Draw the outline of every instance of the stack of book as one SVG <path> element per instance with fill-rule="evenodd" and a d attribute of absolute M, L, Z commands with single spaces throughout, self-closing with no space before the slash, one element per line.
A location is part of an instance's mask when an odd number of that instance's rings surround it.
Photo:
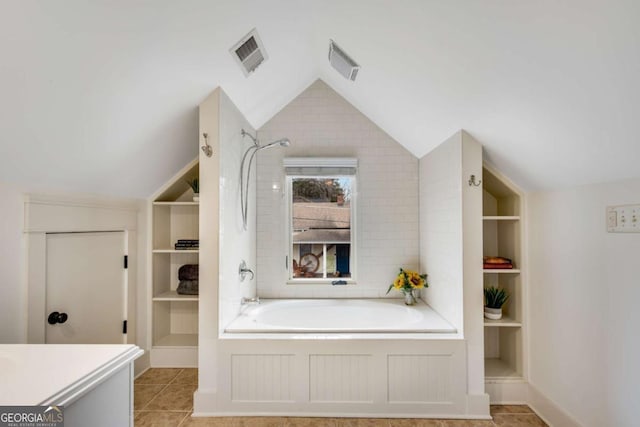
<path fill-rule="evenodd" d="M 175 245 L 175 249 L 178 250 L 194 250 L 199 248 L 199 239 L 179 239 Z"/>

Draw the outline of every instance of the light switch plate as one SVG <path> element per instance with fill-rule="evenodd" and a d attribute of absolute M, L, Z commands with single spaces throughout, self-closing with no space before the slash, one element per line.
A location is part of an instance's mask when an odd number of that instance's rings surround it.
<path fill-rule="evenodd" d="M 640 233 L 640 205 L 622 205 L 618 206 L 607 206 L 607 231 L 617 233 Z"/>

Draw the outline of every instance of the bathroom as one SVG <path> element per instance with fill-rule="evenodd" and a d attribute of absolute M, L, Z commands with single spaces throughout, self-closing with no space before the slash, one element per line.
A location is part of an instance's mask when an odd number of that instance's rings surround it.
<path fill-rule="evenodd" d="M 47 323 L 65 318 L 46 305 L 44 252 L 46 239 L 92 232 L 119 232 L 117 272 L 128 288 L 116 307 L 104 312 L 118 315 L 113 329 L 118 341 L 145 350 L 134 362 L 138 383 L 149 368 L 182 370 L 192 376 L 180 387 L 189 397 L 179 411 L 186 426 L 191 415 L 386 417 L 503 419 L 509 414 L 496 414 L 494 404 L 527 405 L 551 426 L 636 426 L 640 347 L 636 338 L 640 240 L 634 232 L 618 232 L 635 217 L 618 215 L 640 204 L 636 118 L 638 110 L 638 5 L 634 2 L 524 2 L 269 1 L 105 2 L 49 2 L 28 0 L 3 2 L 0 11 L 3 59 L 0 74 L 0 345 L 44 344 L 47 328 L 70 326 L 79 317 L 72 312 L 64 325 Z M 350 233 L 334 263 L 310 242 L 319 269 L 300 270 L 301 249 L 290 244 L 286 158 L 313 162 L 343 159 L 356 171 Z M 376 315 L 375 332 L 356 324 L 372 302 L 418 311 L 428 303 L 446 328 L 400 325 L 398 311 Z M 321 325 L 272 324 L 258 332 L 253 315 L 272 313 L 273 301 L 312 300 L 304 309 Z M 244 74 L 230 49 L 253 28 L 260 34 L 267 57 L 255 72 Z M 241 159 L 255 138 L 261 146 L 287 138 L 291 144 L 262 150 L 254 157 L 249 181 L 247 231 L 242 225 L 240 181 Z M 416 306 L 406 308 L 401 292 L 388 289 L 401 267 L 429 275 Z M 483 319 L 483 285 L 504 288 L 512 295 L 502 320 Z M 175 295 L 177 271 L 182 264 L 200 264 L 200 295 Z M 327 56 L 332 39 L 360 65 L 355 81 L 336 72 Z M 275 365 L 295 370 L 290 384 L 281 369 L 277 389 L 238 388 L 275 371 Z M 483 272 L 482 255 L 498 255 L 515 260 L 510 272 Z M 168 213 L 185 216 L 185 227 L 154 239 Z M 201 240 L 199 250 L 173 253 L 173 239 Z M 201 199 L 195 203 L 185 180 L 199 174 Z M 332 324 L 314 314 L 329 300 Z M 138 408 L 136 416 L 157 416 L 157 404 Z M 101 304 L 94 292 L 79 305 Z M 254 330 L 236 322 L 237 318 L 254 322 Z M 169 384 L 142 384 L 142 392 Z M 239 274 L 241 261 L 251 273 Z M 94 274 L 82 283 L 98 283 Z M 510 416 L 533 419 L 532 413 Z M 201 149 L 211 145 L 211 158 Z"/>

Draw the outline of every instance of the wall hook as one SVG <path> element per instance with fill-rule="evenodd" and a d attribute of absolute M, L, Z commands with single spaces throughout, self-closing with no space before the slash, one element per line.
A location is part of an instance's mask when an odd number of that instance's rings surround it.
<path fill-rule="evenodd" d="M 242 260 L 239 266 L 239 270 L 238 270 L 240 278 L 241 283 L 245 280 L 246 275 L 251 275 L 250 280 L 254 280 L 254 272 L 250 269 L 247 266 L 246 261 Z"/>
<path fill-rule="evenodd" d="M 468 182 L 469 186 L 476 186 L 476 187 L 481 185 L 482 181 L 480 180 L 476 182 L 476 176 L 472 174 L 471 176 L 470 174 L 470 178 Z"/>
<path fill-rule="evenodd" d="M 204 139 L 204 145 L 200 147 L 207 157 L 211 157 L 213 153 L 213 147 L 209 145 L 208 140 L 208 132 L 207 134 L 206 132 L 202 134 Z"/>

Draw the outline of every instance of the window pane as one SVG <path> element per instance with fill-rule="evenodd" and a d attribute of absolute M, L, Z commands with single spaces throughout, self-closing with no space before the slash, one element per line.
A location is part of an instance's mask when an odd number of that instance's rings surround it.
<path fill-rule="evenodd" d="M 319 278 L 350 277 L 351 219 L 351 202 L 352 178 L 326 177 L 328 178 L 293 178 L 291 191 L 292 215 L 292 269 L 294 278 Z"/>

